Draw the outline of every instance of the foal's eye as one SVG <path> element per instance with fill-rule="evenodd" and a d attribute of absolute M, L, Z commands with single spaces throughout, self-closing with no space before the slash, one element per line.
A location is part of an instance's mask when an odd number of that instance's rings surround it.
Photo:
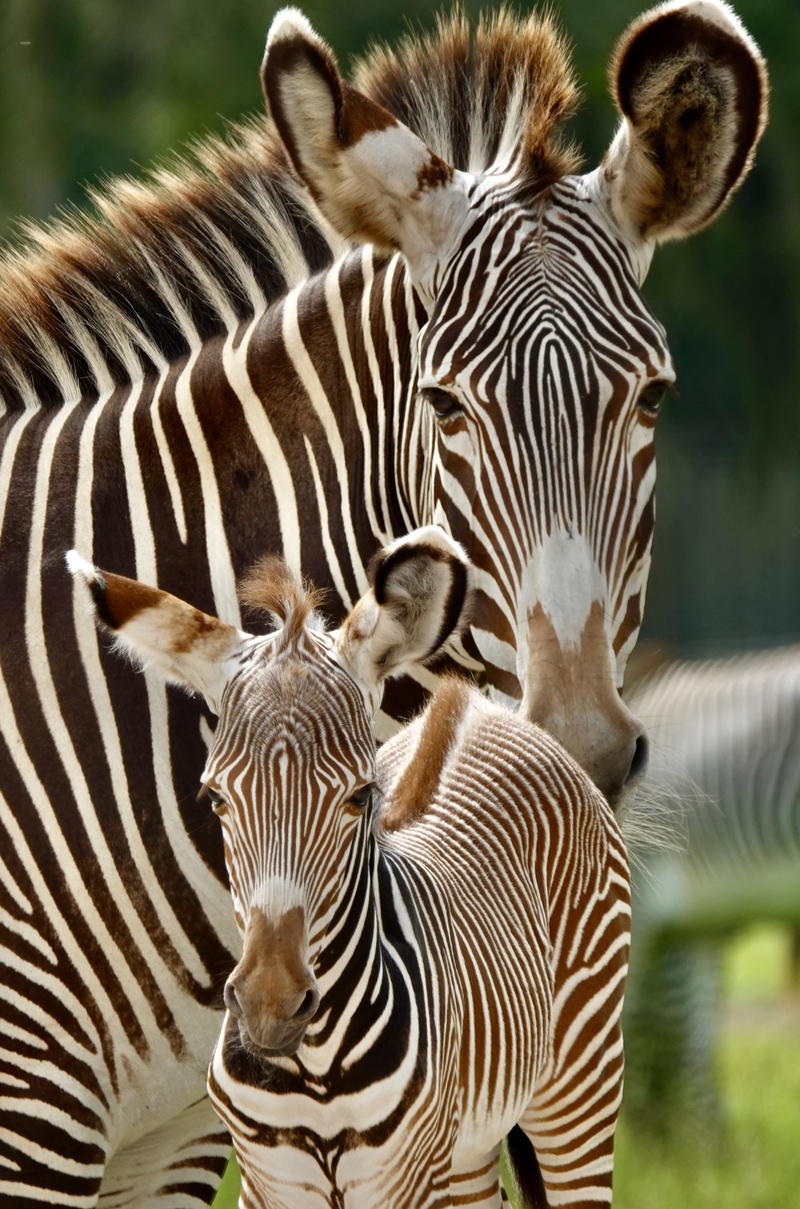
<path fill-rule="evenodd" d="M 205 795 L 209 801 L 215 814 L 220 815 L 226 811 L 227 807 L 227 803 L 223 796 L 214 789 L 207 787 L 205 791 Z"/>
<path fill-rule="evenodd" d="M 348 804 L 359 810 L 363 810 L 368 807 L 371 801 L 373 788 L 370 784 L 355 791 L 348 800 Z"/>

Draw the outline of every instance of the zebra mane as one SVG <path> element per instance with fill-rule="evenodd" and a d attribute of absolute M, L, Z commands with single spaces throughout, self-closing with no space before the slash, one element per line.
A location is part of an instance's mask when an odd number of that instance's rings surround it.
<path fill-rule="evenodd" d="M 323 601 L 325 593 L 291 571 L 281 556 L 267 555 L 256 562 L 243 577 L 239 585 L 239 596 L 242 604 L 254 611 L 267 613 L 275 625 L 282 628 L 276 649 L 275 654 L 295 646 L 307 625 L 315 625 L 314 613 Z"/>
<path fill-rule="evenodd" d="M 457 169 L 477 174 L 515 166 L 521 192 L 535 193 L 578 167 L 576 146 L 562 143 L 557 129 L 576 107 L 579 95 L 567 43 L 549 12 L 533 13 L 523 19 L 504 7 L 481 15 L 473 28 L 459 6 L 448 15 L 438 15 L 434 32 L 414 33 L 401 40 L 396 49 L 376 45 L 355 65 L 351 83 L 410 127 L 434 152 Z"/>
<path fill-rule="evenodd" d="M 53 404 L 95 396 L 105 387 L 136 381 L 149 364 L 158 369 L 215 335 L 226 333 L 326 265 L 347 246 L 327 228 L 326 233 L 304 186 L 293 175 L 270 122 L 261 116 L 231 127 L 227 138 L 212 137 L 138 180 L 122 176 L 89 193 L 95 212 L 68 211 L 62 218 L 46 225 L 27 224 L 20 247 L 8 249 L 0 262 L 0 398 L 9 406 Z"/>
<path fill-rule="evenodd" d="M 303 185 L 294 177 L 270 120 L 260 116 L 231 127 L 226 137 L 207 138 L 138 180 L 122 176 L 88 192 L 93 211 L 67 210 L 53 223 L 23 225 L 19 242 L 0 255 L 0 410 L 75 402 L 138 380 L 151 366 L 158 371 L 209 338 L 230 332 L 345 251 L 347 246 L 320 217 Z M 460 10 L 438 21 L 434 33 L 408 36 L 396 50 L 374 47 L 355 65 L 354 84 L 412 128 L 432 149 L 456 167 L 475 172 L 507 168 L 515 160 L 521 190 L 539 190 L 576 166 L 575 154 L 558 143 L 557 127 L 573 106 L 577 94 L 565 46 L 549 17 L 518 18 L 503 9 L 481 19 L 472 31 Z"/>

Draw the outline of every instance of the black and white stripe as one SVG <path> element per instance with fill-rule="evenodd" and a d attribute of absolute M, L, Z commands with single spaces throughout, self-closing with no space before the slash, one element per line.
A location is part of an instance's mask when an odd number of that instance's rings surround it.
<path fill-rule="evenodd" d="M 422 211 L 423 274 L 409 247 L 389 256 L 353 225 L 325 226 L 270 127 L 256 122 L 143 183 L 120 181 L 95 199 L 99 214 L 36 230 L 4 258 L 0 284 L 0 771 L 3 841 L 1 1023 L 4 1036 L 0 1192 L 22 1208 L 47 1201 L 89 1209 L 109 1190 L 108 1205 L 190 1206 L 208 1202 L 222 1166 L 225 1142 L 198 1105 L 206 1056 L 217 1032 L 222 985 L 239 945 L 229 917 L 219 834 L 193 797 L 211 726 L 200 708 L 152 679 L 132 680 L 98 644 L 80 594 L 70 595 L 61 554 L 72 546 L 104 565 L 160 585 L 237 625 L 236 579 L 259 553 L 274 549 L 327 590 L 330 613 L 341 617 L 364 590 L 375 547 L 421 523 L 441 520 L 469 547 L 479 578 L 472 624 L 447 655 L 557 733 L 610 795 L 641 765 L 638 726 L 620 702 L 616 684 L 640 623 L 652 528 L 652 420 L 641 391 L 671 376 L 662 332 L 637 293 L 655 241 L 684 233 L 679 214 L 657 230 L 624 209 L 619 188 L 638 162 L 640 131 L 626 118 L 602 170 L 576 178 L 553 133 L 574 95 L 563 48 L 547 23 L 499 17 L 476 30 L 476 54 L 461 52 L 472 36 L 459 19 L 395 57 L 372 55 L 358 68 L 364 113 L 382 103 L 410 125 L 383 126 L 404 155 Z M 763 123 L 763 64 L 730 10 L 709 2 L 716 48 L 735 43 L 755 74 L 723 68 L 738 158 L 713 196 L 716 210 L 744 172 Z M 377 730 L 384 738 L 437 681 L 433 670 L 417 669 L 388 700 Z M 295 14 L 277 21 L 271 45 L 309 37 Z M 435 390 L 457 395 L 458 412 L 437 416 Z M 371 146 L 351 122 L 347 156 Z M 352 197 L 358 210 L 372 175 L 360 173 Z M 722 123 L 719 156 L 730 158 L 730 129 Z M 320 58 L 336 92 L 336 67 L 328 51 Z M 477 104 L 500 82 L 496 105 Z"/>

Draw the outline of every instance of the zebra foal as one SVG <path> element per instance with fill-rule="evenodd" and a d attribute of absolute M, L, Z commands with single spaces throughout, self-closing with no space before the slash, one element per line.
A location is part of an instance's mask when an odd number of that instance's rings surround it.
<path fill-rule="evenodd" d="M 624 843 L 610 807 L 573 760 L 549 736 L 517 714 L 489 703 L 462 680 L 445 681 L 422 716 L 377 751 L 371 728 L 384 679 L 437 652 L 458 627 L 467 593 L 468 566 L 460 549 L 443 531 L 428 527 L 392 544 L 377 559 L 372 586 L 335 633 L 326 632 L 312 611 L 313 601 L 275 560 L 248 581 L 248 599 L 266 604 L 280 624 L 267 637 L 251 637 L 170 596 L 74 559 L 71 568 L 91 586 L 98 618 L 135 657 L 203 696 L 220 717 L 202 779 L 223 827 L 234 910 L 244 939 L 242 956 L 225 985 L 227 1013 L 208 1076 L 212 1101 L 232 1134 L 242 1174 L 241 1208 L 308 1209 L 315 1205 L 441 1209 L 454 1205 L 500 1205 L 498 1158 L 501 1139 L 518 1123 L 533 1143 L 548 1205 L 587 1206 L 610 1202 L 614 1128 L 621 1095 L 623 1060 L 620 1019 L 629 940 L 629 876 Z M 536 1188 L 536 1170 L 520 1175 Z"/>

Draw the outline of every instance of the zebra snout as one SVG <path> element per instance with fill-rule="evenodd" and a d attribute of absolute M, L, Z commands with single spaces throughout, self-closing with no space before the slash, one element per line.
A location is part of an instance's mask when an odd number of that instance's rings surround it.
<path fill-rule="evenodd" d="M 305 971 L 305 977 L 298 983 L 286 979 L 285 970 L 275 981 L 266 976 L 256 979 L 244 975 L 238 966 L 226 982 L 223 994 L 225 1007 L 238 1020 L 254 1020 L 259 1019 L 281 1025 L 287 1024 L 296 1025 L 308 1023 L 316 1013 L 320 1000 L 316 982 L 310 970 Z"/>
<path fill-rule="evenodd" d="M 308 961 L 304 909 L 297 905 L 282 912 L 268 913 L 257 906 L 249 910 L 241 959 L 228 978 L 223 995 L 225 1006 L 239 1025 L 240 1036 L 261 1048 L 273 1052 L 286 1052 L 299 1044 L 306 1026 L 318 1009 L 320 997 L 314 973 Z"/>
<path fill-rule="evenodd" d="M 312 1019 L 316 1012 L 320 1001 L 320 997 L 318 991 L 315 986 L 309 988 L 305 993 L 300 1003 L 291 1018 L 293 1023 L 307 1023 Z"/>
<path fill-rule="evenodd" d="M 223 994 L 224 1005 L 231 1014 L 238 1019 L 242 1017 L 242 1009 L 237 996 L 235 986 L 230 977 L 225 984 Z"/>
<path fill-rule="evenodd" d="M 606 755 L 605 760 L 599 760 L 594 767 L 585 765 L 586 769 L 611 806 L 616 810 L 625 796 L 643 777 L 647 769 L 649 756 L 649 741 L 645 732 L 638 730 L 638 724 L 631 736 Z"/>
<path fill-rule="evenodd" d="M 239 1038 L 246 1049 L 270 1055 L 295 1053 L 302 1040 L 307 1026 L 319 1007 L 320 998 L 316 983 L 310 969 L 300 985 L 287 986 L 281 971 L 278 977 L 280 988 L 277 994 L 269 978 L 255 980 L 241 977 L 235 969 L 224 988 L 224 1002 L 238 1026 Z"/>

